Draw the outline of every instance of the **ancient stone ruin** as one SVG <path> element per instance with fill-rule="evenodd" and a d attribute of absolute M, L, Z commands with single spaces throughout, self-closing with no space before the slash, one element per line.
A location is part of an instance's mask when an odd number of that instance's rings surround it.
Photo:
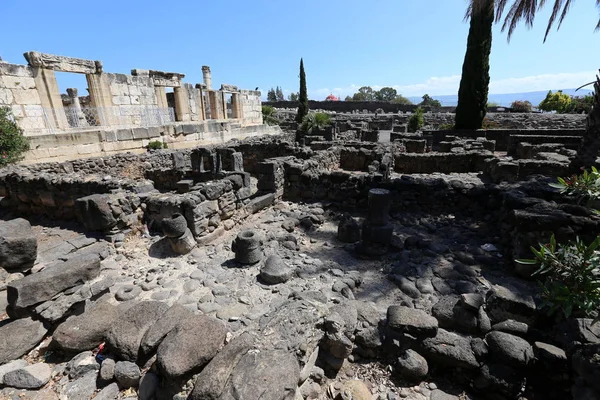
<path fill-rule="evenodd" d="M 402 130 L 404 115 L 335 115 L 331 135 L 297 142 L 296 131 L 180 148 L 16 165 L 0 170 L 0 309 L 0 374 L 0 398 L 21 399 L 359 399 L 597 399 L 600 326 L 585 318 L 549 318 L 541 305 L 539 285 L 529 270 L 513 260 L 529 256 L 530 248 L 553 232 L 562 239 L 595 237 L 599 231 L 600 217 L 547 184 L 568 173 L 568 163 L 581 139 L 584 120 L 544 115 L 490 115 L 501 122 L 497 128 L 468 133 L 434 129 L 447 115 L 426 113 L 427 128 L 411 135 Z M 28 68 L 0 64 L 0 68 L 51 74 L 52 68 L 71 68 L 88 73 L 90 82 L 106 79 L 99 63 L 31 54 Z M 153 90 L 179 81 L 180 75 L 138 71 L 124 80 L 155 85 Z M 204 68 L 206 87 L 179 86 L 179 98 L 210 99 L 222 92 L 210 90 L 210 71 Z M 363 129 L 377 133 L 376 139 L 362 133 Z"/>

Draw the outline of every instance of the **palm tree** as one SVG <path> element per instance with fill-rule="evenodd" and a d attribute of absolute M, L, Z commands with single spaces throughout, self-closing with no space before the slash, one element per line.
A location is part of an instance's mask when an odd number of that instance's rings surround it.
<path fill-rule="evenodd" d="M 545 0 L 511 0 L 512 4 L 505 15 L 509 0 L 470 0 L 469 6 L 467 10 L 467 17 L 471 17 L 471 24 L 474 16 L 488 11 L 490 1 L 495 2 L 495 22 L 500 22 L 504 16 L 504 20 L 502 24 L 502 31 L 508 30 L 507 36 L 509 41 L 516 27 L 523 19 L 527 27 L 532 27 L 537 11 L 549 2 Z M 597 76 L 594 85 L 594 104 L 587 117 L 586 132 L 576 156 L 571 163 L 571 168 L 575 170 L 593 165 L 600 149 L 600 76 Z M 544 37 L 545 42 L 552 27 L 556 24 L 559 30 L 574 0 L 554 0 L 551 14 L 546 29 Z M 595 27 L 596 31 L 600 30 L 600 19 Z M 600 9 L 600 0 L 596 0 L 596 6 Z M 459 107 L 461 101 L 459 89 Z M 459 108 L 457 105 L 457 113 Z"/>

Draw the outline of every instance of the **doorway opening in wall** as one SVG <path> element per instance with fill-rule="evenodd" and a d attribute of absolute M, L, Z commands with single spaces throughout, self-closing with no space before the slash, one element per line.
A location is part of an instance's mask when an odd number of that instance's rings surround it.
<path fill-rule="evenodd" d="M 234 117 L 233 108 L 232 97 L 233 97 L 231 93 L 224 93 L 226 106 L 226 114 L 228 119 L 232 119 Z"/>
<path fill-rule="evenodd" d="M 62 104 L 54 105 L 54 109 L 44 110 L 48 117 L 54 119 L 57 126 L 67 128 L 84 128 L 100 126 L 100 110 L 93 106 L 88 86 L 88 82 L 85 74 L 55 71 L 55 75 Z"/>

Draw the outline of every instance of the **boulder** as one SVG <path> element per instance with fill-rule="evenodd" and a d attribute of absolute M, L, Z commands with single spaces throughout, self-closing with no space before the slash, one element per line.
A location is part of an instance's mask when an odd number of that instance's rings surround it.
<path fill-rule="evenodd" d="M 52 336 L 54 342 L 62 349 L 68 352 L 78 352 L 92 349 L 104 341 L 109 330 L 114 326 L 114 322 L 118 317 L 119 313 L 117 307 L 107 302 L 102 302 L 95 305 L 91 308 L 80 315 L 72 317 L 57 327 Z"/>
<path fill-rule="evenodd" d="M 141 349 L 144 355 L 151 355 L 156 350 L 163 339 L 182 321 L 186 320 L 194 315 L 190 310 L 179 304 L 175 304 L 167 310 L 161 318 L 146 331 L 141 343 Z"/>
<path fill-rule="evenodd" d="M 536 305 L 531 291 L 526 287 L 513 287 L 509 285 L 502 286 L 500 285 L 494 285 L 487 299 L 486 310 L 493 322 L 501 322 L 505 320 L 510 319 L 532 325 L 535 321 Z"/>
<path fill-rule="evenodd" d="M 108 382 L 112 381 L 114 379 L 114 375 L 116 363 L 114 359 L 110 358 L 105 358 L 102 362 L 99 373 L 99 378 L 101 381 Z"/>
<path fill-rule="evenodd" d="M 50 379 L 52 370 L 48 364 L 42 363 L 38 363 L 8 372 L 4 376 L 3 382 L 5 386 L 13 387 L 19 389 L 38 389 L 45 385 Z"/>
<path fill-rule="evenodd" d="M 169 237 L 168 239 L 172 249 L 176 254 L 184 255 L 192 251 L 196 247 L 197 243 L 190 229 L 186 229 L 184 234 L 178 237 Z"/>
<path fill-rule="evenodd" d="M 27 307 L 52 299 L 56 295 L 67 289 L 80 285 L 97 277 L 100 272 L 100 257 L 96 254 L 90 254 L 88 253 L 73 257 L 64 262 L 60 262 L 47 267 L 41 271 L 12 282 L 7 286 L 9 307 L 16 312 Z"/>
<path fill-rule="evenodd" d="M 222 394 L 234 368 L 235 368 L 239 361 L 253 346 L 253 337 L 248 333 L 244 333 L 238 337 L 235 338 L 220 351 L 209 363 L 196 378 L 194 388 L 189 397 L 190 400 L 218 399 Z"/>
<path fill-rule="evenodd" d="M 4 376 L 7 373 L 27 366 L 28 365 L 27 361 L 20 359 L 12 361 L 0 366 L 0 385 L 2 385 Z"/>
<path fill-rule="evenodd" d="M 247 352 L 240 360 L 235 367 L 223 394 L 223 398 L 237 398 L 247 400 L 269 399 L 274 400 L 291 400 L 295 398 L 300 372 L 297 359 L 294 355 L 282 350 L 264 350 L 257 352 Z"/>
<path fill-rule="evenodd" d="M 288 267 L 282 259 L 277 255 L 273 254 L 268 257 L 265 262 L 263 267 L 261 268 L 259 277 L 263 281 L 268 284 L 274 284 L 283 283 L 287 281 L 291 278 L 293 271 L 290 267 Z"/>
<path fill-rule="evenodd" d="M 82 197 L 76 200 L 75 205 L 77 218 L 85 227 L 88 231 L 107 231 L 116 226 L 117 222 L 113 215 L 110 205 L 109 206 L 110 195 L 104 194 L 93 194 L 93 195 Z"/>
<path fill-rule="evenodd" d="M 342 400 L 371 400 L 373 397 L 370 390 L 368 388 L 362 381 L 358 380 L 349 380 L 342 383 L 340 390 L 340 396 Z"/>
<path fill-rule="evenodd" d="M 28 352 L 41 342 L 48 331 L 41 322 L 27 318 L 16 320 L 8 320 L 0 322 L 0 365 L 19 358 Z"/>
<path fill-rule="evenodd" d="M 75 380 L 71 381 L 67 383 L 64 390 L 61 394 L 65 396 L 63 397 L 70 400 L 78 400 L 91 399 L 95 392 L 96 388 L 97 372 L 90 372 Z"/>
<path fill-rule="evenodd" d="M 428 375 L 428 364 L 424 357 L 423 357 L 415 351 L 411 349 L 407 349 L 398 359 L 396 364 L 395 371 L 402 378 L 413 381 L 420 381 Z"/>
<path fill-rule="evenodd" d="M 202 315 L 193 315 L 179 323 L 163 340 L 160 344 L 157 351 L 157 368 L 166 379 L 173 379 L 202 368 L 215 356 L 224 342 L 227 331 L 226 325 L 214 318 Z"/>
<path fill-rule="evenodd" d="M 438 321 L 440 327 L 450 330 L 455 330 L 466 333 L 475 333 L 479 330 L 477 314 L 469 309 L 463 307 L 458 297 L 452 296 L 444 296 L 432 307 L 432 314 Z"/>
<path fill-rule="evenodd" d="M 388 308 L 387 315 L 387 321 L 388 327 L 395 331 L 420 337 L 435 336 L 438 329 L 438 321 L 433 317 L 426 313 L 425 311 L 397 305 L 393 305 Z"/>
<path fill-rule="evenodd" d="M 181 236 L 185 233 L 188 228 L 187 221 L 183 215 L 176 213 L 170 218 L 166 218 L 162 220 L 161 225 L 163 232 L 166 237 L 172 238 L 176 238 Z"/>
<path fill-rule="evenodd" d="M 134 305 L 119 316 L 114 322 L 112 327 L 107 335 L 106 342 L 110 349 L 124 360 L 135 362 L 138 358 L 141 343 L 144 336 L 148 329 L 159 321 L 168 309 L 168 305 L 162 302 L 156 301 L 144 301 Z"/>
<path fill-rule="evenodd" d="M 127 389 L 131 387 L 137 387 L 139 383 L 141 375 L 140 369 L 135 363 L 127 361 L 120 361 L 115 364 L 114 375 L 115 379 L 121 389 Z"/>
<path fill-rule="evenodd" d="M 139 383 L 138 396 L 139 400 L 150 400 L 154 399 L 157 390 L 159 385 L 159 376 L 152 372 L 147 372 L 141 379 Z"/>
<path fill-rule="evenodd" d="M 480 367 L 471 346 L 471 339 L 439 328 L 435 337 L 428 338 L 424 339 L 421 345 L 423 353 L 429 359 L 443 365 L 450 367 L 458 367 L 468 369 L 475 369 Z"/>
<path fill-rule="evenodd" d="M 32 267 L 37 257 L 37 239 L 32 230 L 29 222 L 22 218 L 18 218 L 7 221 L 0 221 L 0 267 L 8 271 L 27 269 Z"/>
<path fill-rule="evenodd" d="M 69 378 L 74 379 L 85 375 L 90 372 L 98 371 L 100 368 L 100 364 L 98 364 L 92 351 L 84 351 L 76 356 L 68 362 L 67 367 Z"/>
<path fill-rule="evenodd" d="M 517 397 L 520 392 L 524 382 L 523 376 L 522 376 L 515 370 L 508 366 L 500 364 L 491 364 L 489 365 L 485 365 L 481 368 L 479 376 L 474 380 L 473 385 L 475 388 L 483 393 L 492 393 L 496 392 L 504 395 L 511 399 L 517 398 Z"/>
<path fill-rule="evenodd" d="M 497 331 L 492 331 L 486 335 L 486 341 L 488 344 L 491 355 L 500 361 L 514 367 L 521 368 L 525 367 L 534 361 L 534 355 L 532 346 L 525 340 L 517 336 L 508 333 Z"/>
<path fill-rule="evenodd" d="M 94 400 L 114 400 L 118 398 L 119 390 L 118 384 L 113 382 L 102 389 L 94 398 Z"/>

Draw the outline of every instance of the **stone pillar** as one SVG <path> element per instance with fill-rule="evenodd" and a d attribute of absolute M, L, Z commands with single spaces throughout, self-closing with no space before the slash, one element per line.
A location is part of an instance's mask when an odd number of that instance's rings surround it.
<path fill-rule="evenodd" d="M 66 117 L 54 71 L 49 69 L 39 68 L 34 68 L 33 70 L 34 80 L 39 93 L 42 107 L 44 107 L 49 115 L 50 124 L 55 128 L 60 129 L 65 129 L 69 127 Z"/>
<path fill-rule="evenodd" d="M 101 74 L 86 74 L 86 78 L 90 95 L 90 100 L 91 106 L 97 109 L 99 121 L 97 121 L 97 125 L 108 126 L 118 126 L 120 121 L 112 102 L 112 98 L 109 85 L 105 78 L 105 76 Z"/>
<path fill-rule="evenodd" d="M 67 88 L 67 94 L 71 100 L 72 108 L 74 112 L 73 118 L 77 120 L 75 122 L 75 126 L 79 127 L 88 126 L 87 120 L 85 115 L 82 110 L 78 95 L 78 89 L 74 88 Z"/>
<path fill-rule="evenodd" d="M 175 107 L 176 121 L 190 121 L 190 105 L 188 97 L 188 92 L 186 88 L 182 86 L 176 87 L 174 89 Z"/>
<path fill-rule="evenodd" d="M 228 119 L 227 104 L 227 93 L 223 91 L 219 91 L 220 96 L 219 97 L 221 101 L 221 108 L 223 111 L 223 119 Z"/>
<path fill-rule="evenodd" d="M 240 99 L 240 94 L 238 93 L 233 93 L 232 96 L 232 102 L 233 118 L 236 119 L 243 119 L 243 112 L 242 105 Z"/>
<path fill-rule="evenodd" d="M 211 113 L 211 119 L 223 119 L 223 106 L 222 101 L 221 92 L 212 90 L 208 92 L 209 96 L 210 105 Z"/>
<path fill-rule="evenodd" d="M 389 221 L 389 212 L 391 201 L 391 195 L 389 191 L 384 189 L 370 189 L 368 196 L 368 201 L 369 205 L 368 216 L 363 223 L 362 228 L 361 241 L 358 245 L 357 250 L 363 254 L 372 257 L 376 257 L 381 256 L 388 252 L 393 232 L 393 227 Z"/>
<path fill-rule="evenodd" d="M 209 66 L 202 66 L 203 79 L 203 83 L 205 84 L 207 90 L 212 90 L 212 82 L 211 71 Z"/>
<path fill-rule="evenodd" d="M 156 86 L 155 88 L 155 92 L 157 100 L 157 104 L 158 108 L 162 109 L 166 109 L 169 108 L 168 105 L 165 88 L 162 86 Z"/>

